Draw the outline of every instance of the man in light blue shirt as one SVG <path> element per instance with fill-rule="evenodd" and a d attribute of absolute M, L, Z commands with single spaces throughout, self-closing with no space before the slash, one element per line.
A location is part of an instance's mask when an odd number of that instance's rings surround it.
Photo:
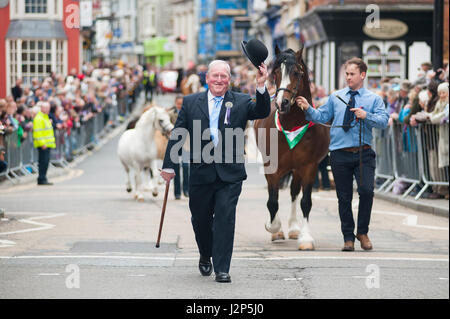
<path fill-rule="evenodd" d="M 304 97 L 298 97 L 296 101 L 298 106 L 305 111 L 306 119 L 318 123 L 326 123 L 333 119 L 332 127 L 330 131 L 330 162 L 336 186 L 336 190 L 339 203 L 339 212 L 344 242 L 343 251 L 353 251 L 355 236 L 354 232 L 355 224 L 352 212 L 353 177 L 356 178 L 360 200 L 358 212 L 358 220 L 356 237 L 361 243 L 361 247 L 365 250 L 371 250 L 373 246 L 368 237 L 369 225 L 374 193 L 375 153 L 370 147 L 372 139 L 372 128 L 383 128 L 387 127 L 389 117 L 382 99 L 377 95 L 363 87 L 367 66 L 360 58 L 352 58 L 346 62 L 345 68 L 348 87 L 338 91 L 330 96 L 327 102 L 318 109 L 312 108 Z M 362 178 L 360 178 L 360 163 L 362 167 Z M 362 122 L 361 139 L 360 143 L 360 126 Z M 362 148 L 362 154 L 359 153 Z"/>

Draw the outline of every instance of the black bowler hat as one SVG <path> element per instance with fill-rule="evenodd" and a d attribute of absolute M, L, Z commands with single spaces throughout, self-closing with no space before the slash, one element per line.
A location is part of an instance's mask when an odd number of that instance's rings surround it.
<path fill-rule="evenodd" d="M 266 46 L 260 41 L 256 39 L 252 39 L 247 42 L 242 40 L 241 45 L 243 50 L 245 54 L 252 63 L 254 65 L 258 68 L 266 59 L 268 56 L 268 51 Z"/>

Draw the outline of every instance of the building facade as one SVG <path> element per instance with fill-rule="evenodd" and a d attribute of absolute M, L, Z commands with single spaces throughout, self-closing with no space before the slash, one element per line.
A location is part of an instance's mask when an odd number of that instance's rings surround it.
<path fill-rule="evenodd" d="M 300 37 L 305 47 L 305 56 L 308 67 L 313 73 L 315 83 L 330 91 L 344 87 L 346 83 L 343 65 L 345 61 L 354 56 L 362 58 L 368 64 L 368 70 L 365 86 L 374 89 L 379 87 L 382 78 L 395 78 L 415 80 L 421 63 L 431 60 L 433 12 L 433 6 L 432 1 L 381 1 L 377 1 L 376 6 L 370 0 L 346 1 L 342 4 L 336 0 L 320 1 L 316 0 L 308 2 L 307 12 L 298 19 L 300 27 Z"/>
<path fill-rule="evenodd" d="M 109 46 L 111 59 L 116 60 L 121 60 L 127 63 L 134 64 L 138 63 L 138 55 L 142 52 L 142 47 L 139 46 L 138 37 L 138 5 L 137 0 L 111 0 L 110 9 L 113 16 L 110 24 L 112 28 L 112 37 Z"/>
<path fill-rule="evenodd" d="M 25 85 L 29 85 L 33 78 L 43 79 L 53 72 L 65 74 L 74 69 L 79 73 L 82 61 L 81 51 L 79 1 L 67 0 L 43 0 L 39 1 L 25 0 L 8 1 L 2 0 L 0 4 L 0 39 L 0 94 L 0 98 L 10 94 L 10 89 L 20 77 Z"/>
<path fill-rule="evenodd" d="M 197 7 L 198 1 L 194 0 L 172 0 L 172 12 L 173 34 L 172 38 L 174 41 L 173 50 L 174 48 L 174 57 L 173 64 L 175 68 L 182 68 L 186 69 L 188 65 L 197 62 L 197 44 L 198 22 L 197 16 L 198 12 Z"/>
<path fill-rule="evenodd" d="M 242 56 L 241 41 L 247 40 L 249 30 L 251 26 L 251 19 L 249 15 L 249 11 L 252 1 L 244 0 L 199 0 L 199 14 L 198 51 L 198 59 L 203 62 L 216 58 L 226 59 L 232 57 L 238 57 Z"/>
<path fill-rule="evenodd" d="M 269 55 L 272 56 L 274 48 L 278 45 L 281 49 L 291 48 L 297 51 L 302 45 L 304 58 L 316 84 L 323 86 L 329 92 L 345 86 L 343 63 L 348 59 L 355 56 L 363 58 L 367 62 L 369 69 L 365 85 L 371 88 L 376 88 L 383 77 L 415 80 L 420 63 L 431 60 L 433 25 L 433 0 L 423 0 L 419 1 L 403 0 L 394 1 L 386 0 L 375 1 L 369 0 L 309 0 L 273 1 L 254 0 L 253 7 L 256 13 L 253 17 L 251 35 L 260 39 L 269 47 Z"/>
<path fill-rule="evenodd" d="M 174 39 L 169 38 L 173 32 L 173 18 L 172 5 L 171 1 L 157 0 L 138 0 L 138 24 L 139 28 L 138 35 L 138 43 L 143 47 L 142 54 L 139 55 L 139 60 L 141 64 L 145 64 L 149 63 L 160 66 L 166 65 L 172 61 L 174 48 Z"/>

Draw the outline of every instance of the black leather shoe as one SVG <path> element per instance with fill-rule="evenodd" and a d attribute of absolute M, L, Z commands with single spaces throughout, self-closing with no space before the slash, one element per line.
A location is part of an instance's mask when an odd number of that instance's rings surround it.
<path fill-rule="evenodd" d="M 228 273 L 218 272 L 220 273 L 216 273 L 215 281 L 217 282 L 224 283 L 229 283 L 231 282 L 231 278 L 229 274 Z"/>
<path fill-rule="evenodd" d="M 202 276 L 210 276 L 212 272 L 213 269 L 212 264 L 210 260 L 210 257 L 204 257 L 200 256 L 199 265 L 199 270 Z"/>

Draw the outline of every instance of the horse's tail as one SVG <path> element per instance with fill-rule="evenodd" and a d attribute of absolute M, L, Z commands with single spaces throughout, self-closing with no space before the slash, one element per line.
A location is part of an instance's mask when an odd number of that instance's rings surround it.
<path fill-rule="evenodd" d="M 279 182 L 279 189 L 284 189 L 288 187 L 290 183 L 292 176 L 292 172 L 289 172 L 281 178 Z"/>

